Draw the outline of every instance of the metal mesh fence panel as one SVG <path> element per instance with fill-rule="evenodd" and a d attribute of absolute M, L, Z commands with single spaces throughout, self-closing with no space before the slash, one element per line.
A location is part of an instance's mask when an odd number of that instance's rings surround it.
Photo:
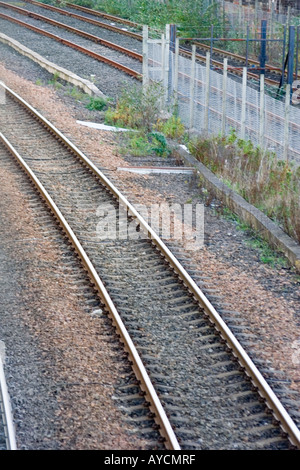
<path fill-rule="evenodd" d="M 175 92 L 174 85 L 178 81 L 177 95 L 178 101 L 178 113 L 184 125 L 200 134 L 217 135 L 222 132 L 222 120 L 225 115 L 225 135 L 229 134 L 233 128 L 237 135 L 241 139 L 242 125 L 243 87 L 240 79 L 228 77 L 225 97 L 223 91 L 223 73 L 209 69 L 209 80 L 206 66 L 196 62 L 194 70 L 192 68 L 192 59 L 178 55 L 178 76 L 175 78 L 175 54 L 171 52 L 169 58 L 162 53 L 162 45 L 149 43 L 149 76 L 150 80 L 163 83 L 164 87 L 169 87 L 165 97 L 173 97 Z M 285 102 L 274 98 L 263 92 L 262 97 L 259 91 L 251 86 L 247 86 L 246 90 L 244 107 L 245 111 L 245 132 L 243 138 L 251 141 L 255 146 L 262 145 L 266 149 L 274 152 L 281 160 L 284 156 L 284 147 L 288 145 L 288 157 L 300 164 L 300 111 L 299 106 L 290 106 L 288 116 L 286 113 Z M 286 128 L 287 116 L 289 121 L 287 135 Z M 262 114 L 262 103 L 261 98 L 263 98 L 264 111 Z M 223 103 L 225 98 L 225 114 Z"/>

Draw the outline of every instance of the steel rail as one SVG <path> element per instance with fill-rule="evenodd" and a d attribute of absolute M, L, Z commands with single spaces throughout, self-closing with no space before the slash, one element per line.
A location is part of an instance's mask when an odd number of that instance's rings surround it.
<path fill-rule="evenodd" d="M 85 7 L 71 3 L 66 3 L 66 6 L 89 14 L 105 18 L 112 21 L 118 22 L 124 24 L 133 28 L 140 29 L 143 27 L 141 24 L 125 19 L 109 14 L 105 13 L 101 11 L 95 10 Z M 27 1 L 29 0 L 24 0 Z"/>
<path fill-rule="evenodd" d="M 8 150 L 15 158 L 19 164 L 35 185 L 38 191 L 44 199 L 56 218 L 72 244 L 89 276 L 91 281 L 105 305 L 113 321 L 113 323 L 129 356 L 132 367 L 142 390 L 145 394 L 145 399 L 150 403 L 149 408 L 154 415 L 154 419 L 158 425 L 160 433 L 165 440 L 165 445 L 168 450 L 181 450 L 174 432 L 155 390 L 141 359 L 125 326 L 115 306 L 101 280 L 93 265 L 79 241 L 68 223 L 51 197 L 34 173 L 17 151 L 1 132 L 0 139 Z M 44 122 L 45 126 L 54 131 L 50 123 Z M 34 116 L 40 119 L 42 117 L 37 114 Z M 36 111 L 30 110 L 33 114 Z M 62 135 L 61 139 L 65 140 Z"/>
<path fill-rule="evenodd" d="M 42 21 L 46 22 L 52 25 L 66 30 L 86 38 L 94 42 L 104 45 L 104 46 L 115 50 L 142 62 L 144 56 L 133 51 L 101 38 L 97 36 L 73 27 L 68 25 L 38 14 L 31 12 L 27 10 L 4 2 L 0 2 L 0 7 L 10 9 L 19 13 L 25 16 Z"/>
<path fill-rule="evenodd" d="M 55 7 L 51 5 L 45 4 L 31 0 L 24 0 L 25 2 L 30 3 L 39 7 L 54 11 L 63 15 L 72 17 L 81 20 L 85 21 L 98 26 L 102 28 L 110 30 L 120 34 L 130 36 L 128 37 L 134 38 L 138 40 L 142 40 L 142 35 L 140 34 L 125 30 L 109 24 L 105 23 L 74 13 Z"/>
<path fill-rule="evenodd" d="M 70 3 L 65 3 L 65 6 L 96 16 L 102 17 L 111 21 L 115 21 L 116 22 L 121 23 L 134 28 L 141 29 L 142 25 L 139 24 L 129 20 L 123 19 L 119 17 L 102 12 L 85 7 L 78 5 Z M 33 4 L 34 5 L 43 7 L 50 10 L 60 12 L 60 9 L 51 5 L 43 4 L 40 2 L 33 0 L 23 0 L 24 2 Z M 61 3 L 59 0 L 57 3 Z"/>
<path fill-rule="evenodd" d="M 6 441 L 7 450 L 17 450 L 17 447 L 15 433 L 14 422 L 11 409 L 11 405 L 8 391 L 5 377 L 3 363 L 0 355 L 0 393 L 2 401 L 1 407 L 3 416 L 4 426 Z"/>
<path fill-rule="evenodd" d="M 107 64 L 126 73 L 131 76 L 138 80 L 142 80 L 142 74 L 132 69 L 110 59 L 106 57 L 92 51 L 84 47 L 70 41 L 62 38 L 54 34 L 41 29 L 20 20 L 4 14 L 0 12 L 0 18 L 13 22 L 21 26 L 31 30 L 42 35 L 46 36 L 59 42 L 78 51 L 90 56 L 95 59 L 99 61 Z"/>
<path fill-rule="evenodd" d="M 240 364 L 245 373 L 253 383 L 261 397 L 264 399 L 266 404 L 280 424 L 283 431 L 287 434 L 292 445 L 300 449 L 300 431 L 280 401 L 248 355 L 219 314 L 194 281 L 176 258 L 157 234 L 148 224 L 134 207 L 98 168 L 72 143 L 56 128 L 13 91 L 9 89 L 6 85 L 2 84 L 5 89 L 21 103 L 33 114 L 66 145 L 70 148 L 77 157 L 97 176 L 100 181 L 112 194 L 134 219 L 140 224 L 140 228 L 146 233 L 153 244 L 157 249 L 165 258 L 173 269 L 177 274 L 191 294 L 204 310 L 204 314 L 215 327 L 222 341 L 226 344 Z"/>

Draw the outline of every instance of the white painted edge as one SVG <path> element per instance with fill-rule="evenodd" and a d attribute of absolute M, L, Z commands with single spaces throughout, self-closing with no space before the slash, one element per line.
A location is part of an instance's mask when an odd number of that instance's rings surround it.
<path fill-rule="evenodd" d="M 120 132 L 134 131 L 134 130 L 123 128 L 116 127 L 107 125 L 101 123 L 97 123 L 86 121 L 81 121 L 77 120 L 76 122 L 81 125 L 96 129 L 107 131 Z"/>
<path fill-rule="evenodd" d="M 5 419 L 6 434 L 7 446 L 8 450 L 16 450 L 17 448 L 15 436 L 15 431 L 13 419 L 12 415 L 10 399 L 9 396 L 5 377 L 3 365 L 3 359 L 1 354 L 0 357 L 0 391 L 2 399 L 3 405 L 3 412 Z"/>
<path fill-rule="evenodd" d="M 122 171 L 135 173 L 140 174 L 193 174 L 195 170 L 191 169 L 181 168 L 180 167 L 176 168 L 147 168 L 139 167 L 141 168 L 127 167 L 119 167 L 118 166 L 117 171 Z"/>

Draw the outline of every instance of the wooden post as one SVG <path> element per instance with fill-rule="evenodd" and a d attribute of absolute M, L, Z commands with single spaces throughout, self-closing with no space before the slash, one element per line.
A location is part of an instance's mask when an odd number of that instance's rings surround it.
<path fill-rule="evenodd" d="M 265 77 L 263 73 L 260 76 L 260 118 L 259 139 L 259 144 L 262 150 L 264 147 L 264 142 L 265 122 L 265 100 L 264 85 L 264 81 Z"/>
<path fill-rule="evenodd" d="M 189 126 L 190 130 L 192 130 L 194 125 L 194 101 L 195 81 L 195 76 L 196 56 L 196 45 L 192 44 L 192 55 L 191 70 L 190 91 L 190 114 L 189 121 L 190 125 Z"/>
<path fill-rule="evenodd" d="M 209 120 L 209 104 L 210 84 L 210 54 L 211 53 L 207 52 L 206 57 L 206 85 L 205 104 L 205 111 L 204 128 L 206 132 L 208 132 Z"/>
<path fill-rule="evenodd" d="M 143 28 L 143 87 L 144 87 L 148 86 L 149 82 L 149 77 L 148 58 L 148 40 L 149 34 L 147 25 L 144 25 Z"/>
<path fill-rule="evenodd" d="M 222 110 L 222 136 L 224 136 L 226 131 L 226 111 L 227 91 L 227 75 L 228 63 L 228 59 L 226 58 L 224 59 L 223 72 L 223 91 Z"/>
<path fill-rule="evenodd" d="M 284 131 L 284 147 L 283 154 L 284 160 L 288 160 L 289 139 L 289 132 L 290 104 L 290 100 L 291 88 L 290 84 L 287 84 L 286 89 L 285 110 Z"/>
<path fill-rule="evenodd" d="M 245 140 L 245 131 L 246 111 L 246 105 L 247 85 L 247 68 L 245 67 L 243 67 L 243 73 L 242 92 L 242 100 L 241 119 L 241 139 Z"/>

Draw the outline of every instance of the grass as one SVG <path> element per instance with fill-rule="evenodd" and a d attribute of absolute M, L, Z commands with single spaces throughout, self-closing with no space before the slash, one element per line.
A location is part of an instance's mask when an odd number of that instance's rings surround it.
<path fill-rule="evenodd" d="M 245 240 L 246 245 L 258 252 L 258 255 L 261 262 L 270 266 L 274 268 L 278 267 L 282 267 L 287 268 L 289 265 L 287 259 L 279 252 L 270 247 L 269 243 L 258 235 L 250 226 L 239 218 L 239 217 L 226 207 L 222 207 L 220 211 L 221 215 L 227 220 L 233 222 L 237 230 L 244 232 L 247 236 Z"/>
<path fill-rule="evenodd" d="M 214 137 L 207 139 L 198 138 L 188 144 L 192 154 L 230 187 L 251 204 L 259 209 L 280 226 L 285 232 L 299 243 L 300 239 L 300 168 L 292 163 L 278 159 L 274 153 L 262 151 L 259 147 L 255 147 L 251 142 L 238 139 L 234 130 L 226 137 Z"/>

